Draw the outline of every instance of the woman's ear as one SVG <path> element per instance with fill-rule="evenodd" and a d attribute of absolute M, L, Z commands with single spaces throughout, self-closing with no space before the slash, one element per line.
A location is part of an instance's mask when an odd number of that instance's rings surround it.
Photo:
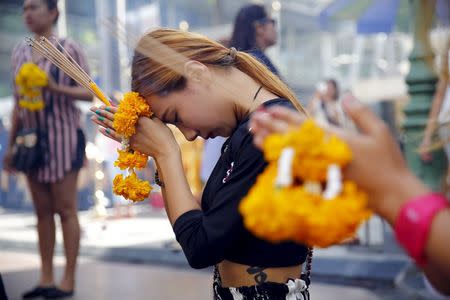
<path fill-rule="evenodd" d="M 211 73 L 208 67 L 205 65 L 197 61 L 189 61 L 184 64 L 184 76 L 188 79 L 188 83 L 189 82 L 200 84 L 209 84 L 210 81 L 211 83 Z"/>

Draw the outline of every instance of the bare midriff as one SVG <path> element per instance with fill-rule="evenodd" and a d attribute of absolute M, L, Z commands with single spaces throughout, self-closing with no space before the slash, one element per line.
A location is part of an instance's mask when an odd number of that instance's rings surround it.
<path fill-rule="evenodd" d="M 289 278 L 299 278 L 302 265 L 291 266 L 289 267 L 265 268 L 257 267 L 240 264 L 225 260 L 218 264 L 218 268 L 221 278 L 223 287 L 234 287 L 258 285 L 264 282 L 269 282 L 286 283 Z"/>

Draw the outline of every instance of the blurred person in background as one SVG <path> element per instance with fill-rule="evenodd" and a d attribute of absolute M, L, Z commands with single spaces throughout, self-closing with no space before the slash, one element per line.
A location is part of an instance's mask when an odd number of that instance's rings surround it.
<path fill-rule="evenodd" d="M 228 46 L 236 48 L 237 50 L 246 52 L 252 55 L 256 58 L 268 68 L 276 75 L 279 76 L 278 70 L 264 52 L 267 48 L 276 44 L 278 36 L 276 28 L 276 21 L 268 15 L 264 6 L 255 4 L 252 4 L 242 7 L 239 11 L 235 19 L 233 32 Z"/>
<path fill-rule="evenodd" d="M 439 77 L 434 96 L 431 106 L 427 123 L 422 141 L 420 146 L 421 158 L 424 162 L 430 162 L 433 158 L 431 152 L 434 147 L 433 136 L 437 133 L 442 144 L 447 157 L 447 162 L 448 168 L 444 183 L 446 196 L 450 196 L 450 126 L 450 93 L 449 70 L 449 62 L 450 40 L 448 40 L 445 49 L 444 54 L 441 59 Z"/>
<path fill-rule="evenodd" d="M 23 294 L 23 298 L 29 298 L 44 297 L 54 299 L 72 296 L 74 292 L 76 264 L 79 249 L 80 229 L 77 213 L 77 180 L 79 171 L 83 164 L 85 153 L 85 141 L 84 134 L 80 128 L 80 112 L 75 103 L 75 99 L 91 101 L 92 97 L 87 90 L 77 85 L 73 80 L 26 44 L 22 41 L 12 52 L 12 78 L 14 78 L 23 64 L 28 62 L 32 62 L 47 73 L 48 79 L 48 84 L 42 91 L 42 99 L 45 105 L 43 109 L 35 111 L 22 107 L 18 104 L 20 99 L 18 86 L 14 86 L 15 105 L 13 111 L 8 149 L 4 159 L 4 167 L 7 171 L 14 172 L 14 148 L 17 135 L 24 130 L 38 130 L 47 146 L 41 156 L 46 158 L 38 168 L 24 171 L 31 192 L 37 220 L 37 227 L 41 262 L 40 279 L 35 287 Z M 25 0 L 23 4 L 23 21 L 30 32 L 37 38 L 44 36 L 51 40 L 55 35 L 54 26 L 57 22 L 59 14 L 56 0 Z M 53 260 L 55 241 L 55 213 L 60 216 L 63 236 L 66 261 L 65 271 L 61 281 L 55 286 L 53 267 Z M 86 59 L 80 47 L 69 39 L 57 39 L 84 70 L 88 71 Z"/>
<path fill-rule="evenodd" d="M 326 124 L 331 124 L 344 127 L 345 123 L 345 115 L 342 109 L 339 101 L 340 95 L 339 85 L 335 79 L 329 79 L 323 82 L 319 82 L 316 87 L 316 91 L 313 97 L 308 104 L 307 109 L 311 116 L 319 122 Z"/>
<path fill-rule="evenodd" d="M 278 70 L 264 52 L 267 48 L 276 44 L 278 35 L 276 29 L 275 20 L 269 17 L 264 6 L 255 4 L 251 4 L 242 7 L 236 15 L 231 40 L 223 39 L 219 41 L 227 47 L 233 47 L 240 51 L 246 52 L 252 55 L 272 71 L 275 75 L 279 76 Z M 222 146 L 226 139 L 223 137 L 217 137 L 205 141 L 200 174 L 203 183 L 206 183 L 215 165 L 221 154 Z"/>

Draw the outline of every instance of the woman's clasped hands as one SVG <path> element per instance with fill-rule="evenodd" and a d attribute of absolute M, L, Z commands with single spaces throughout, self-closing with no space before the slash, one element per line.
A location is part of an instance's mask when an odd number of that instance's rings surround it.
<path fill-rule="evenodd" d="M 136 133 L 129 138 L 129 144 L 132 149 L 152 157 L 157 160 L 179 153 L 179 147 L 170 128 L 156 117 L 140 117 L 136 124 Z M 113 125 L 114 119 L 114 115 L 117 111 L 117 107 L 111 106 L 101 106 L 99 107 L 91 107 L 91 111 L 95 113 L 91 118 L 93 122 L 94 122 L 100 126 L 99 131 L 107 137 L 117 141 L 120 143 L 122 141 L 122 137 L 115 131 Z"/>

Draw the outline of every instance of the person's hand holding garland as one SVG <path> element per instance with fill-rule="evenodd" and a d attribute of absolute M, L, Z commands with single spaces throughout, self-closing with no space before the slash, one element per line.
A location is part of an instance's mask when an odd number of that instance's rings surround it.
<path fill-rule="evenodd" d="M 328 247 L 354 235 L 356 230 L 361 223 L 371 215 L 367 207 L 367 196 L 350 181 L 341 181 L 340 170 L 351 161 L 351 151 L 344 142 L 335 136 L 327 134 L 311 120 L 307 120 L 298 128 L 290 130 L 283 134 L 273 134 L 266 137 L 262 144 L 264 154 L 269 165 L 261 175 L 246 197 L 241 203 L 240 210 L 243 216 L 245 226 L 253 233 L 261 238 L 276 242 L 291 240 L 311 246 Z"/>
<path fill-rule="evenodd" d="M 150 184 L 146 181 L 139 179 L 135 173 L 135 169 L 141 169 L 147 166 L 148 156 L 132 149 L 129 142 L 130 137 L 136 133 L 136 125 L 140 117 L 151 117 L 152 113 L 149 104 L 137 93 L 133 92 L 129 92 L 124 94 L 123 98 L 117 108 L 113 107 L 103 107 L 91 109 L 98 115 L 92 119 L 98 124 L 105 128 L 101 129 L 102 133 L 111 138 L 121 142 L 121 149 L 118 149 L 119 156 L 114 165 L 122 170 L 128 170 L 130 174 L 124 178 L 121 174 L 116 176 L 113 181 L 113 192 L 126 198 L 133 201 L 143 201 L 149 196 L 151 189 Z"/>

